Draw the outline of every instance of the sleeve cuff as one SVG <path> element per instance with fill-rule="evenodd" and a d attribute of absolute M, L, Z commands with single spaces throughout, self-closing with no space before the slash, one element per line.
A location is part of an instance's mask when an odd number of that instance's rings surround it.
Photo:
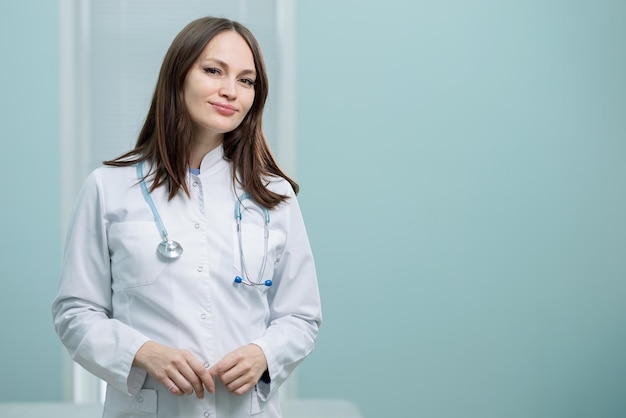
<path fill-rule="evenodd" d="M 260 381 L 264 383 L 269 384 L 271 383 L 271 378 L 269 374 L 269 370 L 266 369 L 262 375 L 260 379 Z"/>
<path fill-rule="evenodd" d="M 147 372 L 143 369 L 136 367 L 132 367 L 128 376 L 127 383 L 128 393 L 131 395 L 136 395 L 142 388 L 145 380 L 147 376 Z"/>
<path fill-rule="evenodd" d="M 147 372 L 143 369 L 132 365 L 136 352 L 149 340 L 146 336 L 141 336 L 135 340 L 129 353 L 132 353 L 132 357 L 130 359 L 130 368 L 126 382 L 127 390 L 130 395 L 136 395 L 142 388 L 145 380 L 147 376 Z"/>

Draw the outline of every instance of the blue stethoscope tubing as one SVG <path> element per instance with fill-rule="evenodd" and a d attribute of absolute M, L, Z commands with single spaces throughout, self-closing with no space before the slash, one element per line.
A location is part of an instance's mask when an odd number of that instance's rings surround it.
<path fill-rule="evenodd" d="M 268 253 L 269 231 L 270 217 L 268 209 L 257 204 L 247 192 L 240 195 L 235 204 L 236 231 L 237 231 L 240 260 L 240 267 L 242 276 L 236 276 L 234 280 L 234 284 L 244 284 L 250 286 L 255 286 L 260 285 L 268 287 L 272 285 L 272 280 L 263 280 L 267 262 Z M 242 202 L 245 200 L 250 200 L 256 204 L 248 207 L 244 207 L 244 210 L 254 210 L 258 212 L 262 215 L 264 222 L 264 253 L 261 267 L 259 273 L 258 278 L 255 282 L 250 278 L 244 256 L 242 234 L 242 221 L 243 217 Z M 143 173 L 143 161 L 137 163 L 137 173 L 141 189 L 145 199 L 150 208 L 162 239 L 157 248 L 158 253 L 168 259 L 177 259 L 182 255 L 183 249 L 179 243 L 168 238 L 168 233 L 147 187 Z"/>
<path fill-rule="evenodd" d="M 157 248 L 158 253 L 167 259 L 178 259 L 183 252 L 183 247 L 176 241 L 169 240 L 167 231 L 146 185 L 142 167 L 143 163 L 141 160 L 137 165 L 137 174 L 140 181 L 140 184 L 143 195 L 151 210 L 162 239 Z"/>
<path fill-rule="evenodd" d="M 269 230 L 270 218 L 269 211 L 264 207 L 257 204 L 244 208 L 248 210 L 252 209 L 258 212 L 263 216 L 264 222 L 264 253 L 262 263 L 257 281 L 254 281 L 250 279 L 245 261 L 243 247 L 242 236 L 242 202 L 247 199 L 255 202 L 247 192 L 241 195 L 237 200 L 235 204 L 235 215 L 241 268 L 241 272 L 244 277 L 236 276 L 234 282 L 237 283 L 242 283 L 251 286 L 259 285 L 272 286 L 272 280 L 268 280 L 262 281 L 266 266 L 268 253 Z"/>

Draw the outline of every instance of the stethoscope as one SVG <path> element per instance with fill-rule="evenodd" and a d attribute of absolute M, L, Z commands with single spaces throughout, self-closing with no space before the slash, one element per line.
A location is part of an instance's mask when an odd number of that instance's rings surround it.
<path fill-rule="evenodd" d="M 241 272 L 244 277 L 236 276 L 233 283 L 242 283 L 249 286 L 263 285 L 268 287 L 272 285 L 272 280 L 268 280 L 262 281 L 266 266 L 268 253 L 269 229 L 270 218 L 268 210 L 264 207 L 257 204 L 246 207 L 243 209 L 253 210 L 257 211 L 264 218 L 264 253 L 262 263 L 257 281 L 254 281 L 250 279 L 245 261 L 243 248 L 242 235 L 242 202 L 247 199 L 256 203 L 247 192 L 241 195 L 237 200 L 235 204 L 235 214 L 238 243 L 240 258 Z"/>
<path fill-rule="evenodd" d="M 242 203 L 245 200 L 249 200 L 254 201 L 248 193 L 243 193 L 237 200 L 235 204 L 235 212 L 236 226 L 240 259 L 240 266 L 242 277 L 237 275 L 234 279 L 234 284 L 244 284 L 250 286 L 264 285 L 262 286 L 272 286 L 272 280 L 268 280 L 262 281 L 266 266 L 268 254 L 269 230 L 270 217 L 269 212 L 266 208 L 257 204 L 243 208 L 254 210 L 261 214 L 264 220 L 264 254 L 258 278 L 255 282 L 250 278 L 244 256 L 242 234 L 242 220 L 243 216 Z M 159 230 L 162 240 L 157 247 L 157 252 L 166 259 L 171 260 L 179 259 L 183 252 L 183 248 L 178 242 L 169 239 L 167 231 L 146 185 L 142 167 L 143 163 L 141 160 L 137 165 L 137 173 L 143 195 L 151 210 L 155 221 Z"/>

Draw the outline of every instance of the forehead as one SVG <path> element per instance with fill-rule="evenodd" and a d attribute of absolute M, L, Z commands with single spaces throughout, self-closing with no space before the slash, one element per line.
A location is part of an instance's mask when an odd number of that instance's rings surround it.
<path fill-rule="evenodd" d="M 229 30 L 217 34 L 203 49 L 198 58 L 200 61 L 213 59 L 221 61 L 227 64 L 247 69 L 254 70 L 255 66 L 252 51 L 243 37 L 239 33 Z"/>

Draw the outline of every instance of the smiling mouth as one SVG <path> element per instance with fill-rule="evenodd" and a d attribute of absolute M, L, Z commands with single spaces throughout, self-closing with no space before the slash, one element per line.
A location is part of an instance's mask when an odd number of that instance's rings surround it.
<path fill-rule="evenodd" d="M 219 113 L 225 115 L 231 115 L 235 113 L 236 113 L 237 109 L 234 107 L 228 104 L 220 103 L 211 103 L 211 104 L 218 112 Z"/>

